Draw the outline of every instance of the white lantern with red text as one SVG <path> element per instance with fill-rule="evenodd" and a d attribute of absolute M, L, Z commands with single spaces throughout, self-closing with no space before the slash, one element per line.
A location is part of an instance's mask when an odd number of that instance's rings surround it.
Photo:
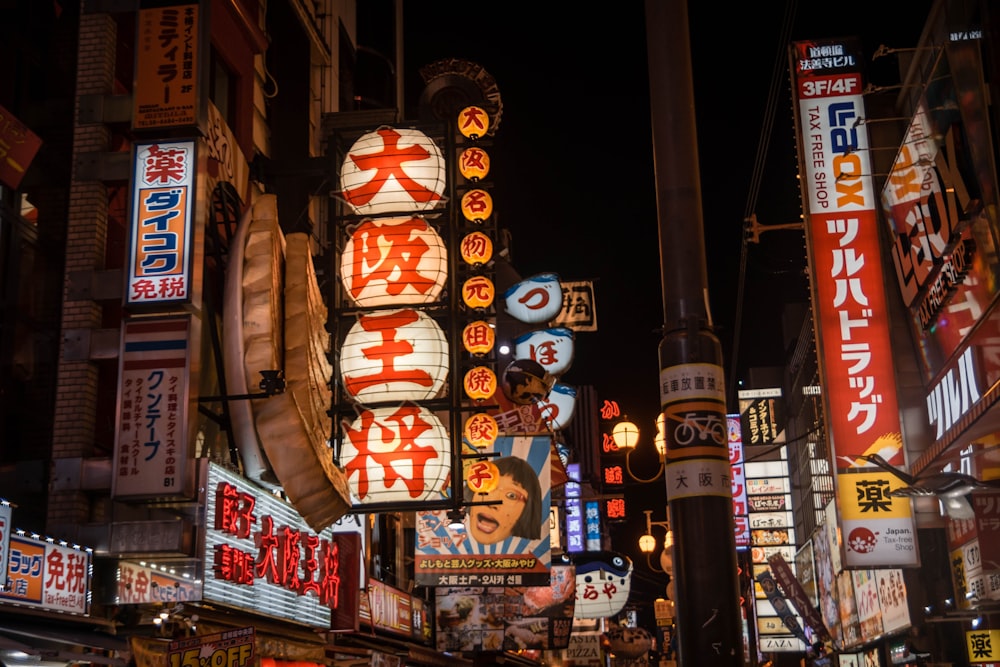
<path fill-rule="evenodd" d="M 415 309 L 399 309 L 387 311 L 375 311 L 360 315 L 357 321 L 350 329 L 341 347 L 340 380 L 346 392 L 359 403 L 367 405 L 376 403 L 432 400 L 442 394 L 448 372 L 449 352 L 447 339 L 437 322 L 423 312 Z"/>
<path fill-rule="evenodd" d="M 577 394 L 576 389 L 568 385 L 556 382 L 553 386 L 548 396 L 538 402 L 538 406 L 542 417 L 553 431 L 560 430 L 566 427 L 574 415 Z"/>
<path fill-rule="evenodd" d="M 364 215 L 430 210 L 442 203 L 446 184 L 445 162 L 437 144 L 423 132 L 415 129 L 380 127 L 375 131 L 362 135 L 352 146 L 343 163 L 340 176 L 340 196 L 357 214 Z"/>
<path fill-rule="evenodd" d="M 554 272 L 535 275 L 519 282 L 507 289 L 502 295 L 506 312 L 519 321 L 530 324 L 547 323 L 556 317 L 562 309 L 563 302 L 562 289 L 558 276 Z"/>
<path fill-rule="evenodd" d="M 514 338 L 515 352 L 515 357 L 519 359 L 531 359 L 538 362 L 551 376 L 559 376 L 569 369 L 573 361 L 575 342 L 573 330 L 565 327 L 556 327 L 529 332 Z"/>
<path fill-rule="evenodd" d="M 353 423 L 345 427 L 340 457 L 340 462 L 348 478 L 352 493 L 358 504 L 417 502 L 444 498 L 451 472 L 451 447 L 449 435 L 438 417 L 426 408 L 410 403 L 362 410 Z"/>
<path fill-rule="evenodd" d="M 439 300 L 448 275 L 447 250 L 443 241 L 434 228 L 420 217 L 408 217 L 363 221 L 351 229 L 341 257 L 340 273 L 346 293 L 357 305 L 364 308 L 390 305 L 412 305 L 433 303 Z"/>

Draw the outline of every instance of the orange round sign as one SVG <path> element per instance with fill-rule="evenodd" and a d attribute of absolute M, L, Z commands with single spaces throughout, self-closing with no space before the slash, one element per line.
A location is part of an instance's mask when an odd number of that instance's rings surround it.
<path fill-rule="evenodd" d="M 482 222 L 489 218 L 493 211 L 493 205 L 491 196 L 487 191 L 480 189 L 474 189 L 465 193 L 461 200 L 461 207 L 462 213 L 466 220 L 478 223 Z"/>
<path fill-rule="evenodd" d="M 463 260 L 470 265 L 485 264 L 492 258 L 493 248 L 493 243 L 489 236 L 479 231 L 475 231 L 462 238 L 460 245 L 460 250 Z"/>
<path fill-rule="evenodd" d="M 489 129 L 490 116 L 483 108 L 476 106 L 468 106 L 459 112 L 457 123 L 460 133 L 464 136 L 471 139 L 477 139 L 486 135 Z"/>
<path fill-rule="evenodd" d="M 470 398 L 477 401 L 489 399 L 495 394 L 497 387 L 497 377 L 493 370 L 485 366 L 478 366 L 469 370 L 464 377 L 463 384 L 466 395 Z"/>
<path fill-rule="evenodd" d="M 496 420 L 490 415 L 486 413 L 477 413 L 470 416 L 465 422 L 463 431 L 465 438 L 469 444 L 478 449 L 481 449 L 492 445 L 495 441 L 499 434 L 499 426 Z"/>
<path fill-rule="evenodd" d="M 484 494 L 489 493 L 495 489 L 499 482 L 500 472 L 496 464 L 491 461 L 475 461 L 468 468 L 466 474 L 466 482 L 469 488 L 473 493 Z"/>
<path fill-rule="evenodd" d="M 488 153 L 478 146 L 474 146 L 464 149 L 459 157 L 459 170 L 462 176 L 468 180 L 475 182 L 484 178 L 488 175 L 490 168 L 490 159 Z"/>
<path fill-rule="evenodd" d="M 470 308 L 487 308 L 493 303 L 495 296 L 495 287 L 492 281 L 488 277 L 479 275 L 471 277 L 463 283 L 462 292 L 463 303 Z"/>
<path fill-rule="evenodd" d="M 462 338 L 463 346 L 469 353 L 479 355 L 488 353 L 493 349 L 495 342 L 495 333 L 494 329 L 487 321 L 481 320 L 477 320 L 466 325 L 463 331 Z"/>

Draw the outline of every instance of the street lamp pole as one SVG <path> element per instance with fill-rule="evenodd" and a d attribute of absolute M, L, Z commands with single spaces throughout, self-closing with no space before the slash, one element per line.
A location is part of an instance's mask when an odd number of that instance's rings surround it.
<path fill-rule="evenodd" d="M 720 342 L 714 333 L 708 309 L 708 296 L 687 1 L 645 0 L 654 161 L 657 193 L 665 333 L 659 348 L 661 409 L 664 417 L 666 447 L 665 474 L 670 525 L 674 533 L 674 569 L 679 667 L 701 666 L 741 667 L 744 662 L 726 420 L 726 394 Z"/>

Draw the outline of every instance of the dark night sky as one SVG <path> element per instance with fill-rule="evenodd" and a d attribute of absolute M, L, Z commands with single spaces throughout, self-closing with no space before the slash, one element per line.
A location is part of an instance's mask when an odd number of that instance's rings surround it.
<path fill-rule="evenodd" d="M 643 2 L 620 0 L 587 12 L 580 3 L 547 4 L 541 17 L 536 3 L 411 2 L 404 7 L 407 100 L 422 90 L 418 67 L 447 57 L 478 62 L 496 79 L 503 100 L 503 116 L 491 153 L 497 223 L 511 231 L 512 266 L 523 276 L 552 271 L 565 280 L 595 279 L 599 332 L 578 334 L 574 364 L 561 380 L 571 385 L 594 384 L 600 398 L 615 398 L 644 432 L 640 446 L 650 447 L 653 421 L 659 409 L 657 352 L 663 319 Z M 726 379 L 745 377 L 746 368 L 783 363 L 779 318 L 782 301 L 805 301 L 808 294 L 802 233 L 793 231 L 768 232 L 746 252 L 742 318 L 737 322 L 744 217 L 754 211 L 763 224 L 797 223 L 800 214 L 787 69 L 788 41 L 862 34 L 868 55 L 883 43 L 896 49 L 915 46 L 932 0 L 848 0 L 814 9 L 811 3 L 716 3 L 689 2 L 691 40 L 710 306 L 723 351 Z M 662 507 L 661 485 L 641 491 L 654 494 L 643 507 Z M 873 74 L 896 65 L 892 56 L 873 64 Z M 737 369 L 733 371 L 734 332 L 740 329 Z M 786 15 L 794 17 L 794 28 L 783 36 Z M 658 508 L 653 520 L 666 518 Z"/>

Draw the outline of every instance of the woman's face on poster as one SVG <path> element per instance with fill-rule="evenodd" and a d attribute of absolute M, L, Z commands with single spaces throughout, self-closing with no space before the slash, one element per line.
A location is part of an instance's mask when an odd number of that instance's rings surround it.
<path fill-rule="evenodd" d="M 477 495 L 477 501 L 492 502 L 499 501 L 499 504 L 479 505 L 471 506 L 469 516 L 469 530 L 473 538 L 481 544 L 492 544 L 503 540 L 510 536 L 514 527 L 524 510 L 528 496 L 525 488 L 514 480 L 511 475 L 500 475 L 497 487 L 489 493 Z"/>

